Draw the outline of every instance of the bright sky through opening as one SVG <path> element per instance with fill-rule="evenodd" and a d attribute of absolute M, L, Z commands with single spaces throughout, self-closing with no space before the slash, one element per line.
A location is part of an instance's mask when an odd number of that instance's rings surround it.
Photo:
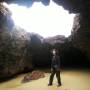
<path fill-rule="evenodd" d="M 69 14 L 68 11 L 64 10 L 63 7 L 57 5 L 53 2 L 51 1 L 49 6 L 45 6 L 40 2 L 35 2 L 32 7 L 28 8 L 24 6 L 20 6 L 16 4 L 11 4 L 10 3 L 9 8 L 12 12 L 12 17 L 14 21 L 15 25 L 17 25 L 23 28 L 28 32 L 34 32 L 39 34 L 44 37 L 46 37 L 58 35 L 65 35 L 67 38 L 71 33 L 71 31 L 73 23 L 73 19 L 75 15 L 73 14 Z"/>

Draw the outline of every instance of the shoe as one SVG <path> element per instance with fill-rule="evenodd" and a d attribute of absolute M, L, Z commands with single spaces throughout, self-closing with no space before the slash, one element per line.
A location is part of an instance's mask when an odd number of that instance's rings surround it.
<path fill-rule="evenodd" d="M 52 84 L 48 84 L 48 86 L 52 86 Z"/>

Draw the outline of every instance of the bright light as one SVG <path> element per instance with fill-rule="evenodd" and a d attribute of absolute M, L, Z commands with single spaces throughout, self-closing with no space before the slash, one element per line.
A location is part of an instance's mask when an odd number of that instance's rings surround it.
<path fill-rule="evenodd" d="M 23 28 L 28 32 L 34 32 L 39 34 L 43 36 L 44 37 L 59 35 L 65 35 L 66 37 L 70 35 L 71 33 L 71 31 L 73 23 L 73 19 L 75 15 L 73 14 L 69 14 L 68 11 L 64 10 L 61 6 L 56 5 L 55 3 L 51 1 L 50 5 L 49 6 L 45 6 L 42 4 L 38 2 L 39 3 L 34 3 L 32 7 L 28 8 L 23 6 L 20 6 L 15 4 L 11 4 L 10 3 L 9 8 L 12 12 L 12 17 L 16 25 L 17 25 Z"/>

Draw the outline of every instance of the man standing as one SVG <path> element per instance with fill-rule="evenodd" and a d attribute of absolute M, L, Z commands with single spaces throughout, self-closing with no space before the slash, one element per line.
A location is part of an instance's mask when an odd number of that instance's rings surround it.
<path fill-rule="evenodd" d="M 51 65 L 51 73 L 48 86 L 51 86 L 53 81 L 54 76 L 56 73 L 57 80 L 58 82 L 58 86 L 61 86 L 61 82 L 60 73 L 60 58 L 58 54 L 58 51 L 55 49 L 53 49 L 52 52 L 53 55 Z"/>

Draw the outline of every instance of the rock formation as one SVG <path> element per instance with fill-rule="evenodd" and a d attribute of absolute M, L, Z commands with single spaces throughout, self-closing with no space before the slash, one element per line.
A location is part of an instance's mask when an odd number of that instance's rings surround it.
<path fill-rule="evenodd" d="M 59 44 L 65 43 L 65 38 L 66 40 L 65 36 L 61 35 L 56 35 L 56 36 L 45 38 L 44 41 L 46 43 L 50 43 L 48 44 L 54 45 L 56 43 L 61 43 Z"/>
<path fill-rule="evenodd" d="M 89 18 L 88 14 L 77 14 L 75 18 L 74 17 L 74 22 L 72 30 L 71 39 L 73 40 L 71 40 L 74 46 L 78 48 L 85 54 L 89 64 L 90 62 L 90 29 L 89 31 L 90 27 L 90 22 L 89 24 L 90 20 L 90 16 Z"/>
<path fill-rule="evenodd" d="M 0 77 L 4 76 L 3 77 L 5 76 L 3 75 L 7 76 L 11 75 L 10 76 L 20 72 L 24 71 L 25 67 L 27 69 L 32 69 L 32 60 L 30 52 L 28 49 L 29 48 L 30 36 L 28 35 L 27 34 L 25 31 L 20 28 L 13 28 L 13 30 L 11 31 L 5 30 L 7 31 L 3 30 L 4 31 L 0 32 Z"/>

